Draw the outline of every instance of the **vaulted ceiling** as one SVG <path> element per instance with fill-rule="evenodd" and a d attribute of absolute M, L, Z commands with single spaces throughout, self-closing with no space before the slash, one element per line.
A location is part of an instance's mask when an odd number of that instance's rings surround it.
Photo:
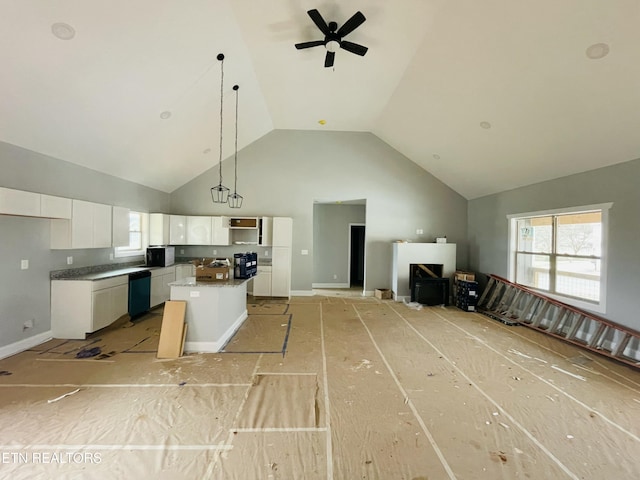
<path fill-rule="evenodd" d="M 0 140 L 168 192 L 217 164 L 219 155 L 221 65 L 215 56 L 224 53 L 223 159 L 233 154 L 235 109 L 234 84 L 239 84 L 239 149 L 275 129 L 369 131 L 469 199 L 640 157 L 640 3 L 636 0 L 393 0 L 267 0 L 0 0 Z M 294 44 L 323 38 L 306 11 L 317 8 L 325 20 L 342 24 L 359 9 L 367 20 L 346 38 L 370 49 L 363 57 L 339 49 L 333 68 L 324 68 L 325 47 L 296 50 Z"/>

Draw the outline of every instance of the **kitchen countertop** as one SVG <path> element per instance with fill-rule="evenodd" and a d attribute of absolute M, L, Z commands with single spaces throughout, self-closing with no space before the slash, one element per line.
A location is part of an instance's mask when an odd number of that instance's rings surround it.
<path fill-rule="evenodd" d="M 81 280 L 92 281 L 105 279 L 129 274 L 141 271 L 149 271 L 166 267 L 149 267 L 136 262 L 132 264 L 122 263 L 124 264 L 111 264 L 77 268 L 75 269 L 59 270 L 50 272 L 50 280 Z M 178 265 L 178 262 L 172 266 Z"/>
<path fill-rule="evenodd" d="M 230 287 L 237 287 L 242 285 L 249 281 L 252 278 L 246 279 L 230 279 L 225 281 L 203 282 L 195 280 L 195 277 L 186 277 L 186 278 L 176 281 L 168 283 L 170 287 L 211 287 L 215 288 Z"/>

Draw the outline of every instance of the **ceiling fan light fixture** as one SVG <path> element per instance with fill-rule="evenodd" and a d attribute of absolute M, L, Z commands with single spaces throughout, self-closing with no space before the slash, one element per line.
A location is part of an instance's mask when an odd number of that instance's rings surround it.
<path fill-rule="evenodd" d="M 330 52 L 335 52 L 340 48 L 340 44 L 338 41 L 334 40 L 329 40 L 325 45 L 326 50 Z"/>

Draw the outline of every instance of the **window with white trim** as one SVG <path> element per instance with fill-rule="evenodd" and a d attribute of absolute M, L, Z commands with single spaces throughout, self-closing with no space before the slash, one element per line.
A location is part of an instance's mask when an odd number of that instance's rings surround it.
<path fill-rule="evenodd" d="M 540 291 L 545 294 L 575 306 L 601 312 L 605 312 L 606 286 L 606 246 L 608 223 L 608 211 L 612 204 L 599 205 L 515 215 L 510 215 L 510 280 L 514 282 Z"/>
<path fill-rule="evenodd" d="M 146 244 L 144 233 L 146 229 L 145 228 L 146 215 L 140 212 L 130 211 L 129 214 L 129 245 L 115 248 L 115 257 L 121 257 L 143 255 L 145 254 Z"/>

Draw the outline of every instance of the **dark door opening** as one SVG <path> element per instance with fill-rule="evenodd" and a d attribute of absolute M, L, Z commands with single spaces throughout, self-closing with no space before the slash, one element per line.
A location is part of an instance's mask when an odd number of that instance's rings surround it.
<path fill-rule="evenodd" d="M 364 268 L 365 260 L 364 256 L 365 244 L 365 225 L 350 225 L 350 232 L 350 287 L 359 287 L 364 286 Z"/>

